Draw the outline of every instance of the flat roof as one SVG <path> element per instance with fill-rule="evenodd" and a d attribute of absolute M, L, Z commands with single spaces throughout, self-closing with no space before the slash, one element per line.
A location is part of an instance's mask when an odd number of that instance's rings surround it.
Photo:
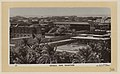
<path fill-rule="evenodd" d="M 26 36 L 28 37 L 22 37 L 12 38 L 10 38 L 15 40 L 20 39 L 29 38 L 31 37 Z"/>
<path fill-rule="evenodd" d="M 77 36 L 75 37 L 70 37 L 73 39 L 81 39 L 94 40 L 107 40 L 111 38 L 103 38 L 91 37 L 83 37 Z"/>
<path fill-rule="evenodd" d="M 54 24 L 82 24 L 89 25 L 89 23 L 87 22 L 54 22 Z"/>

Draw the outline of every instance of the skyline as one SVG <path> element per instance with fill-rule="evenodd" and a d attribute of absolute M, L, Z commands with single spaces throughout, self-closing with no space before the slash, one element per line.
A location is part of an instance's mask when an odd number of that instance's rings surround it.
<path fill-rule="evenodd" d="M 32 16 L 36 17 L 37 15 L 37 17 L 46 16 L 110 16 L 111 12 L 110 13 L 110 8 L 95 7 L 78 7 L 80 8 L 76 7 L 71 8 L 73 7 L 56 7 L 58 8 L 52 7 L 46 7 L 48 8 L 44 7 L 40 7 L 42 8 L 10 8 L 10 17 L 17 16 L 34 17 Z"/>

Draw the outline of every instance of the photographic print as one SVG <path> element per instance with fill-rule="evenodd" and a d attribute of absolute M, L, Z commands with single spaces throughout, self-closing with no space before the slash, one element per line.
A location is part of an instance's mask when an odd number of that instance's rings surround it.
<path fill-rule="evenodd" d="M 110 8 L 100 7 L 76 7 L 70 8 L 64 7 L 66 8 L 59 7 L 55 7 L 57 8 L 51 7 L 52 8 L 47 7 L 47 8 L 42 7 L 40 8 L 10 8 L 9 13 L 10 13 L 9 18 L 9 41 L 10 39 L 9 46 L 10 46 L 9 53 L 9 63 L 12 64 L 81 64 L 86 63 L 84 64 L 93 63 L 111 63 L 111 15 Z"/>

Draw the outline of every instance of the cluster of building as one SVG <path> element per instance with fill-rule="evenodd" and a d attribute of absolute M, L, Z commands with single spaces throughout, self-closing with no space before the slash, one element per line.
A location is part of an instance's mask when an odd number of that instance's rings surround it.
<path fill-rule="evenodd" d="M 58 16 L 42 17 L 44 16 L 40 17 L 30 17 L 26 18 L 28 17 L 18 16 L 14 16 L 16 17 L 10 17 L 10 38 L 23 37 L 30 36 L 32 32 L 32 31 L 35 27 L 37 32 L 35 33 L 39 34 L 43 32 L 44 31 L 46 33 L 50 33 L 49 31 L 53 28 L 57 27 L 61 28 L 59 27 L 66 27 L 67 30 L 72 30 L 85 32 L 87 31 L 92 32 L 99 31 L 103 32 L 104 31 L 110 31 L 111 27 L 111 17 L 109 16 L 92 16 L 94 17 L 86 16 L 79 17 L 77 16 Z"/>

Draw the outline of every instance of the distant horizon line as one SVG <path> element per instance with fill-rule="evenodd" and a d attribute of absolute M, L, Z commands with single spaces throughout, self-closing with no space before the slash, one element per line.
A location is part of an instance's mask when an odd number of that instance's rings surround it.
<path fill-rule="evenodd" d="M 112 15 L 107 15 L 103 14 L 105 15 L 13 15 L 9 17 L 13 17 L 17 16 L 30 17 L 46 17 L 59 16 L 74 16 L 81 17 L 84 16 L 82 17 L 87 16 L 92 16 L 90 17 L 95 16 L 110 16 Z"/>

